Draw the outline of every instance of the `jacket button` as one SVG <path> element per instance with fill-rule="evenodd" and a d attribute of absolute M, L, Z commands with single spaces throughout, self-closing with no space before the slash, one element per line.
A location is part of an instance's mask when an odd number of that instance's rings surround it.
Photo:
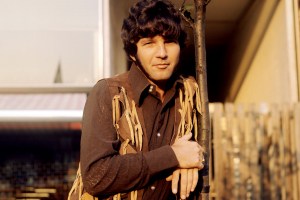
<path fill-rule="evenodd" d="M 153 90 L 154 86 L 152 84 L 149 89 L 150 94 Z"/>
<path fill-rule="evenodd" d="M 155 186 L 151 186 L 151 190 L 155 190 Z"/>
<path fill-rule="evenodd" d="M 157 137 L 160 137 L 162 135 L 159 133 L 157 133 Z"/>

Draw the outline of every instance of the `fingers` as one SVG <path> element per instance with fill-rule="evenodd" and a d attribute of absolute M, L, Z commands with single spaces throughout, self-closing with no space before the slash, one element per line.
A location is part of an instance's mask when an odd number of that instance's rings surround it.
<path fill-rule="evenodd" d="M 166 180 L 167 181 L 171 181 L 173 177 L 172 175 L 171 175 L 167 177 Z"/>
<path fill-rule="evenodd" d="M 193 174 L 193 169 L 189 169 L 188 171 L 187 169 L 187 178 L 188 178 L 187 182 L 186 193 L 186 197 L 189 197 L 192 187 L 193 181 L 193 177 L 194 179 Z"/>
<path fill-rule="evenodd" d="M 198 177 L 199 179 L 198 175 L 199 177 L 198 170 L 199 169 L 195 168 L 193 169 L 192 170 L 192 174 L 193 178 L 191 188 L 191 192 L 194 192 L 198 182 Z"/>
<path fill-rule="evenodd" d="M 198 169 L 196 168 L 192 168 L 194 169 L 180 169 L 180 197 L 181 199 L 185 199 L 189 197 L 190 196 L 190 192 L 192 192 L 195 190 L 198 180 Z"/>
<path fill-rule="evenodd" d="M 180 178 L 180 198 L 182 199 L 186 199 L 187 193 L 187 187 L 189 179 L 187 178 L 189 178 L 188 175 L 188 169 L 181 169 L 180 172 L 181 177 Z"/>
<path fill-rule="evenodd" d="M 192 138 L 192 134 L 190 131 L 190 133 L 183 135 L 180 139 L 186 140 L 187 141 L 191 139 Z"/>
<path fill-rule="evenodd" d="M 174 171 L 172 177 L 172 192 L 175 194 L 177 194 L 178 186 L 179 179 L 180 169 L 178 169 Z"/>
<path fill-rule="evenodd" d="M 198 168 L 193 168 L 189 169 L 178 169 L 173 172 L 174 173 L 165 180 L 169 181 L 172 180 L 172 192 L 175 194 L 177 194 L 178 190 L 178 186 L 179 180 L 180 178 L 180 199 L 185 199 L 189 197 L 191 192 L 195 191 L 195 189 L 197 185 L 199 177 L 198 176 Z"/>

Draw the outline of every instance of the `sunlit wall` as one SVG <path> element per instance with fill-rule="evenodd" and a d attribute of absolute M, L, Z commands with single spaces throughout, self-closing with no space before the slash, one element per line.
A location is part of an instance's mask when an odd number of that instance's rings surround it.
<path fill-rule="evenodd" d="M 264 102 L 273 103 L 285 103 L 296 102 L 298 97 L 297 94 L 297 73 L 295 45 L 295 35 L 293 13 L 293 1 L 286 0 L 279 2 L 269 25 L 254 57 L 248 72 L 235 100 L 235 102 L 252 103 Z"/>

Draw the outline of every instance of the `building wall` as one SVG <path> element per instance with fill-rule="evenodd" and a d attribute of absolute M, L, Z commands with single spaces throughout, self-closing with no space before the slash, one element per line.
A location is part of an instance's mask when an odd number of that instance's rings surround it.
<path fill-rule="evenodd" d="M 289 0 L 279 1 L 279 2 L 274 14 L 257 51 L 253 59 L 248 72 L 242 84 L 235 100 L 235 102 L 252 103 L 262 102 L 275 103 L 294 102 L 298 100 L 297 91 L 297 81 L 296 60 L 293 19 L 293 8 L 292 1 Z"/>

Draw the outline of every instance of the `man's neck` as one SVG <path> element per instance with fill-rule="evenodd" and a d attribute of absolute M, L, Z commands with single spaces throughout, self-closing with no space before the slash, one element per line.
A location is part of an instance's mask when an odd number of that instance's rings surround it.
<path fill-rule="evenodd" d="M 161 101 L 162 102 L 164 102 L 165 92 L 165 90 L 160 88 L 160 87 L 157 86 L 156 90 L 158 94 Z"/>

